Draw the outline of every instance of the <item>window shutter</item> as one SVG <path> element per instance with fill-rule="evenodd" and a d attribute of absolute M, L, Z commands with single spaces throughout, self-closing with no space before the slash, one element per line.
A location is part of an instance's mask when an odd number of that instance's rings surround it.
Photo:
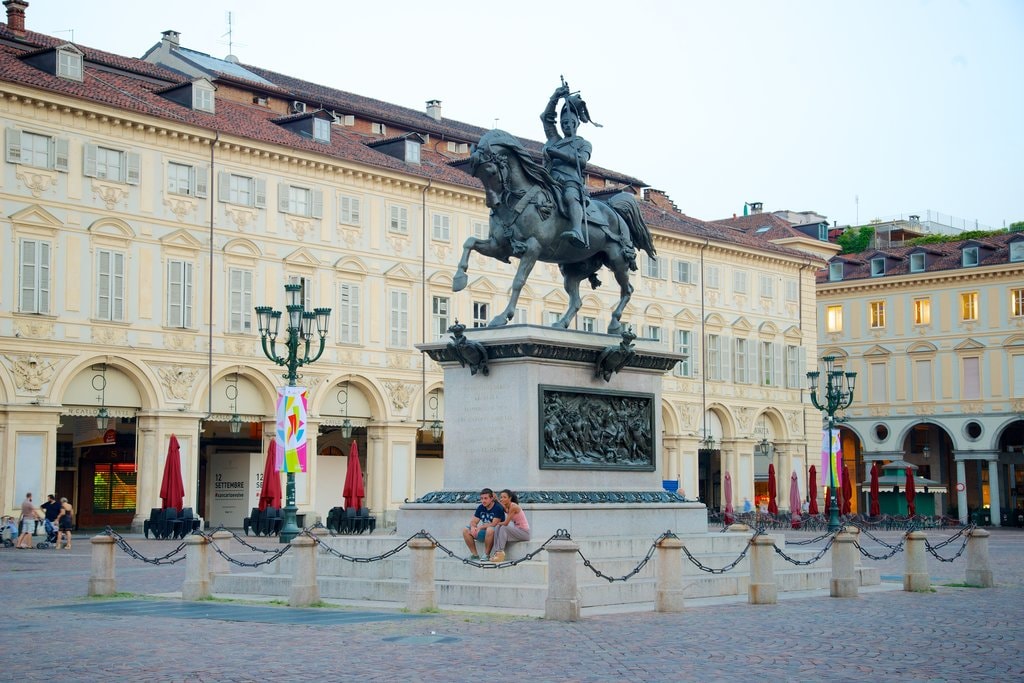
<path fill-rule="evenodd" d="M 138 185 L 140 182 L 140 154 L 133 152 L 128 152 L 126 155 L 126 168 L 125 183 L 133 185 Z"/>
<path fill-rule="evenodd" d="M 725 382 L 731 382 L 732 378 L 731 367 L 730 367 L 733 345 L 731 337 L 723 335 L 720 338 L 722 351 L 720 354 L 722 371 L 721 380 Z"/>
<path fill-rule="evenodd" d="M 230 198 L 230 174 L 225 171 L 220 171 L 218 174 L 218 186 L 217 191 L 218 195 L 217 199 L 221 202 L 228 202 Z"/>
<path fill-rule="evenodd" d="M 21 240 L 21 265 L 20 302 L 19 311 L 29 313 L 36 312 L 35 299 L 36 270 L 38 258 L 37 253 L 37 243 L 33 240 Z"/>
<path fill-rule="evenodd" d="M 125 273 L 125 255 L 114 251 L 112 263 L 113 268 L 112 271 L 112 319 L 116 321 L 124 321 L 124 295 Z"/>
<path fill-rule="evenodd" d="M 357 198 L 350 198 L 350 208 L 351 222 L 355 224 L 360 224 L 360 200 Z"/>
<path fill-rule="evenodd" d="M 6 128 L 6 160 L 11 163 L 21 164 L 21 134 L 20 130 L 13 128 Z"/>
<path fill-rule="evenodd" d="M 266 208 L 266 183 L 265 179 L 257 178 L 254 179 L 255 187 L 254 206 L 257 208 Z"/>
<path fill-rule="evenodd" d="M 96 145 L 87 143 L 84 147 L 84 157 L 83 174 L 88 177 L 97 177 L 97 149 Z"/>
<path fill-rule="evenodd" d="M 109 320 L 111 307 L 111 287 L 110 283 L 111 275 L 111 252 L 101 249 L 98 253 L 98 266 L 97 283 L 98 289 L 96 317 L 102 320 Z"/>
<path fill-rule="evenodd" d="M 64 138 L 56 138 L 54 141 L 54 147 L 55 149 L 53 167 L 57 171 L 65 173 L 69 171 L 69 140 Z"/>
<path fill-rule="evenodd" d="M 172 260 L 168 262 L 167 281 L 167 323 L 168 327 L 177 327 L 181 326 L 181 302 L 182 281 L 181 274 L 183 263 L 180 261 Z"/>
<path fill-rule="evenodd" d="M 208 198 L 208 170 L 206 166 L 198 166 L 194 168 L 194 195 L 198 198 Z"/>
<path fill-rule="evenodd" d="M 229 330 L 232 332 L 240 332 L 242 325 L 241 323 L 243 314 L 242 309 L 242 288 L 243 270 L 231 268 L 229 272 Z"/>
<path fill-rule="evenodd" d="M 183 264 L 184 268 L 183 277 L 183 308 L 184 314 L 183 327 L 192 328 L 192 264 L 187 262 Z"/>
<path fill-rule="evenodd" d="M 50 313 L 49 306 L 49 293 L 50 245 L 46 242 L 38 242 L 38 281 L 39 301 L 37 313 L 46 314 Z"/>
<path fill-rule="evenodd" d="M 280 212 L 288 213 L 289 209 L 289 186 L 284 183 L 278 183 L 278 208 Z"/>
<path fill-rule="evenodd" d="M 311 193 L 312 198 L 311 203 L 311 216 L 318 219 L 323 217 L 323 191 L 314 189 Z"/>
<path fill-rule="evenodd" d="M 782 353 L 783 349 L 783 345 L 773 342 L 772 346 L 774 357 L 773 385 L 778 386 L 784 386 L 783 375 L 783 357 Z"/>

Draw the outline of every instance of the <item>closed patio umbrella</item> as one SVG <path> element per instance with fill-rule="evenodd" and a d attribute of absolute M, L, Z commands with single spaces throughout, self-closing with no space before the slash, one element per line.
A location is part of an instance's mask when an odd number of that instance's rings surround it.
<path fill-rule="evenodd" d="M 793 472 L 791 476 L 790 497 L 789 499 L 792 528 L 797 529 L 801 526 L 801 499 L 798 486 L 798 478 L 796 472 Z"/>
<path fill-rule="evenodd" d="M 769 495 L 768 512 L 773 515 L 778 514 L 777 495 L 777 484 L 775 468 L 773 463 L 770 462 L 768 472 L 768 489 Z"/>
<path fill-rule="evenodd" d="M 905 469 L 906 473 L 905 495 L 908 507 L 908 515 L 913 517 L 916 513 L 915 498 L 916 494 L 913 471 L 909 467 Z"/>
<path fill-rule="evenodd" d="M 259 510 L 265 510 L 269 507 L 281 508 L 282 493 L 280 475 L 276 467 L 276 439 L 271 439 L 269 443 L 265 463 L 262 486 L 259 501 Z"/>
<path fill-rule="evenodd" d="M 873 517 L 880 515 L 879 493 L 879 485 L 880 467 L 876 460 L 872 465 L 870 476 L 869 514 Z"/>
<path fill-rule="evenodd" d="M 842 471 L 841 493 L 842 497 L 841 514 L 846 515 L 851 514 L 852 508 L 852 499 L 853 491 L 852 482 L 849 471 L 848 466 L 844 464 Z"/>
<path fill-rule="evenodd" d="M 357 510 L 361 508 L 365 493 L 363 480 L 359 457 L 358 448 L 354 439 L 351 444 L 343 490 L 343 494 L 346 508 L 354 508 Z"/>
<path fill-rule="evenodd" d="M 162 509 L 172 508 L 179 511 L 183 508 L 184 489 L 181 470 L 180 453 L 180 446 L 176 436 L 172 434 L 170 440 L 159 494 L 162 502 Z"/>
<path fill-rule="evenodd" d="M 816 467 L 811 464 L 809 472 L 808 496 L 809 500 L 808 515 L 819 515 L 819 508 L 817 502 L 817 482 Z"/>
<path fill-rule="evenodd" d="M 730 474 L 727 471 L 724 475 L 724 480 L 723 495 L 725 503 L 724 510 L 724 521 L 726 525 L 731 525 L 734 519 L 732 501 L 732 483 Z"/>

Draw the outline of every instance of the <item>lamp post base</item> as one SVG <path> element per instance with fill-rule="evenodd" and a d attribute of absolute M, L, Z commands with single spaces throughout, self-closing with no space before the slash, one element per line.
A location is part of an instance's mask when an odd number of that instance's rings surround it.
<path fill-rule="evenodd" d="M 297 525 L 297 507 L 295 503 L 295 474 L 289 471 L 286 476 L 286 505 L 284 509 L 285 516 L 283 526 L 279 534 L 279 539 L 280 543 L 289 543 L 302 531 Z"/>

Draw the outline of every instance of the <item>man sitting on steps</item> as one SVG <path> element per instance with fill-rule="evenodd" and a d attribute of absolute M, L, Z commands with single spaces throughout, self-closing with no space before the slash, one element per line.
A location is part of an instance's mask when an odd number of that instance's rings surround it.
<path fill-rule="evenodd" d="M 469 525 L 463 531 L 464 540 L 471 553 L 471 560 L 485 559 L 490 555 L 494 540 L 494 527 L 505 519 L 505 509 L 496 501 L 493 491 L 489 488 L 483 488 L 480 493 L 480 502 Z M 485 542 L 485 554 L 482 559 L 478 554 L 476 544 L 477 540 Z"/>

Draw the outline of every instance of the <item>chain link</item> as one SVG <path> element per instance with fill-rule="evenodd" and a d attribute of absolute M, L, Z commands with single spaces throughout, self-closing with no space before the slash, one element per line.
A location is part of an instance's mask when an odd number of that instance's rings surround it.
<path fill-rule="evenodd" d="M 258 547 L 251 544 L 242 536 L 222 525 L 221 525 L 210 534 L 225 531 L 232 534 L 233 538 L 245 547 L 255 552 L 264 553 L 274 553 L 278 551 Z"/>
<path fill-rule="evenodd" d="M 620 577 L 613 577 L 605 574 L 593 566 L 592 562 L 583 555 L 582 551 L 577 549 L 577 553 L 584 561 L 584 565 L 594 573 L 598 578 L 602 578 L 606 580 L 610 583 L 619 581 L 623 582 L 627 581 L 641 571 L 650 560 L 661 541 L 667 538 L 677 538 L 671 531 L 667 531 L 662 534 L 653 542 L 646 555 L 634 568 L 632 571 Z"/>
<path fill-rule="evenodd" d="M 961 528 L 958 532 L 948 539 L 940 543 L 933 546 L 925 539 L 925 547 L 931 555 L 941 562 L 951 563 L 960 557 L 966 549 L 970 538 L 969 533 L 977 527 L 974 523 L 968 526 Z M 951 558 L 944 558 L 937 553 L 938 550 L 950 544 L 961 536 L 965 536 L 960 548 Z"/>
<path fill-rule="evenodd" d="M 149 558 L 136 551 L 121 535 L 114 531 L 111 527 L 107 526 L 103 533 L 113 538 L 116 545 L 133 558 L 154 565 L 166 565 L 175 564 L 185 559 L 185 555 L 174 557 L 182 552 L 187 545 L 183 542 L 178 545 L 175 549 L 160 557 L 154 558 Z"/>
<path fill-rule="evenodd" d="M 368 557 L 360 557 L 347 555 L 322 542 L 322 540 L 308 533 L 320 546 L 322 552 L 352 563 L 367 563 L 384 560 L 402 551 L 407 547 L 409 542 L 426 532 L 421 532 L 410 537 L 394 548 L 379 555 Z"/>
<path fill-rule="evenodd" d="M 483 562 L 460 556 L 442 544 L 425 530 L 421 530 L 416 536 L 429 540 L 440 550 L 450 557 L 460 560 L 464 564 L 485 569 L 494 569 L 510 567 L 532 560 L 537 555 L 551 542 L 555 540 L 571 540 L 568 531 L 560 528 L 536 550 L 519 559 L 499 563 Z"/>
<path fill-rule="evenodd" d="M 780 548 L 776 545 L 773 545 L 775 552 L 785 560 L 790 563 L 797 566 L 808 566 L 821 560 L 834 543 L 837 535 L 842 532 L 842 528 L 828 534 L 829 539 L 825 546 L 812 558 L 808 560 L 797 560 L 788 555 Z"/>
<path fill-rule="evenodd" d="M 760 535 L 761 531 L 756 530 L 738 557 L 732 562 L 721 568 L 714 568 L 704 565 L 692 555 L 685 544 L 682 549 L 684 553 L 691 563 L 695 565 L 699 570 L 713 574 L 723 574 L 735 568 L 746 556 L 752 544 L 753 539 Z"/>

